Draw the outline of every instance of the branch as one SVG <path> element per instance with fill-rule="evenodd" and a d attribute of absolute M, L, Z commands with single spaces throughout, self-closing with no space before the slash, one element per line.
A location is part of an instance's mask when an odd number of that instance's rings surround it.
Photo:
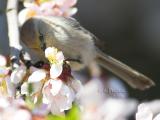
<path fill-rule="evenodd" d="M 19 63 L 19 58 L 20 52 L 22 48 L 22 46 L 20 44 L 20 38 L 18 24 L 18 19 L 17 15 L 18 7 L 18 0 L 8 0 L 7 9 L 11 11 L 9 11 L 7 12 L 8 28 L 9 41 L 10 49 L 10 53 L 11 59 L 13 63 L 13 67 L 16 68 L 14 67 L 18 67 Z"/>

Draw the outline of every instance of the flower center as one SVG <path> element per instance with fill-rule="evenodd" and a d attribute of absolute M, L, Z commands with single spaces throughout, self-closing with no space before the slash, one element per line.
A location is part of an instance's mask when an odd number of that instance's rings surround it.
<path fill-rule="evenodd" d="M 58 63 L 58 59 L 57 61 L 56 56 L 50 55 L 49 54 L 48 59 L 51 64 L 57 64 Z"/>

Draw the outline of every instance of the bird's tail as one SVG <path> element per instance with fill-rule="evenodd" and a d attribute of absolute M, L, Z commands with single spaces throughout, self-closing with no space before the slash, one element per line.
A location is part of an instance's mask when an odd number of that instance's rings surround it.
<path fill-rule="evenodd" d="M 97 57 L 96 62 L 99 64 L 103 67 L 110 71 L 114 74 L 118 76 L 118 77 L 122 79 L 130 85 L 131 87 L 142 90 L 149 88 L 152 86 L 156 85 L 155 84 L 151 79 L 144 75 L 138 72 L 130 67 L 119 61 L 113 58 L 112 57 L 105 54 L 99 50 L 97 50 Z"/>

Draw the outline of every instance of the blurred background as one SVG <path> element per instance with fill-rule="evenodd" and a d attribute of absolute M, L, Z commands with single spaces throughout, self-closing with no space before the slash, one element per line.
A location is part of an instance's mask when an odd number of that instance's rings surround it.
<path fill-rule="evenodd" d="M 147 100 L 159 98 L 160 83 L 159 78 L 160 80 L 160 69 L 159 71 L 160 63 L 160 10 L 159 3 L 160 5 L 160 0 L 120 0 L 122 1 L 116 0 L 100 0 L 102 1 L 94 0 L 78 0 L 77 8 L 79 10 L 75 17 L 81 24 L 83 26 L 96 35 L 103 43 L 106 47 L 106 49 L 110 55 L 122 61 L 137 70 L 152 78 L 155 82 L 157 86 L 145 91 L 141 91 L 135 90 L 127 86 L 127 88 L 131 97 L 137 98 L 140 100 Z M 9 45 L 7 33 L 6 20 L 5 14 L 0 13 L 0 53 L 5 55 L 9 55 Z M 6 8 L 6 0 L 0 0 L 0 9 L 2 10 Z"/>
<path fill-rule="evenodd" d="M 160 0 L 103 0 L 97 1 L 99 0 L 79 0 L 77 6 L 79 10 L 75 17 L 79 20 L 82 25 L 96 35 L 105 45 L 107 50 L 110 55 L 122 61 L 137 70 L 152 78 L 156 82 L 156 86 L 146 91 L 142 92 L 128 87 L 129 92 L 131 97 L 135 97 L 141 100 L 147 100 L 152 99 L 159 98 L 160 83 L 159 79 L 160 79 L 160 39 L 160 10 L 159 3 L 160 5 Z"/>

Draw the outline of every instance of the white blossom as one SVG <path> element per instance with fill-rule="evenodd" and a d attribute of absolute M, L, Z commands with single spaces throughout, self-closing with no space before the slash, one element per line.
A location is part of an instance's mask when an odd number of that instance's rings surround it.
<path fill-rule="evenodd" d="M 159 113 L 160 115 L 160 100 L 153 100 L 153 101 L 142 103 L 138 106 L 138 110 L 136 114 L 136 120 L 159 120 L 160 116 Z"/>
<path fill-rule="evenodd" d="M 0 66 L 6 66 L 7 64 L 7 62 L 6 58 L 2 55 L 0 55 Z"/>
<path fill-rule="evenodd" d="M 27 72 L 26 70 L 27 68 L 23 65 L 20 66 L 14 70 L 11 74 L 10 78 L 12 83 L 17 84 L 19 84 L 21 81 L 22 83 L 22 81 L 25 76 Z"/>
<path fill-rule="evenodd" d="M 45 55 L 46 57 L 49 61 L 51 65 L 50 73 L 50 77 L 53 79 L 57 78 L 62 73 L 63 69 L 63 65 L 64 57 L 63 53 L 57 50 L 56 48 L 52 47 L 48 47 L 45 51 Z"/>
<path fill-rule="evenodd" d="M 157 114 L 153 120 L 160 120 L 160 113 L 158 115 Z"/>
<path fill-rule="evenodd" d="M 43 81 L 45 81 L 46 75 L 47 74 L 45 70 L 39 69 L 35 71 L 29 76 L 28 81 L 23 83 L 21 87 L 21 94 L 28 94 L 29 91 L 28 90 L 29 84 L 33 85 L 32 86 L 32 93 L 30 94 L 33 94 L 40 91 L 41 90 L 43 85 Z"/>
<path fill-rule="evenodd" d="M 136 114 L 136 120 L 152 120 L 153 116 L 153 114 L 151 110 L 144 104 L 140 104 L 138 107 L 138 112 Z"/>

